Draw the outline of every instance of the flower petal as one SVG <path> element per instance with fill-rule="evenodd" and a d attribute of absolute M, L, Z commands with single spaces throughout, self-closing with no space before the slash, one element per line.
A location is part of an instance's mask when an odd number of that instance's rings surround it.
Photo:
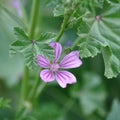
<path fill-rule="evenodd" d="M 50 61 L 42 56 L 43 55 L 38 55 L 37 58 L 37 63 L 41 66 L 39 67 L 45 68 L 49 68 L 50 66 Z"/>
<path fill-rule="evenodd" d="M 79 52 L 78 51 L 74 51 L 70 53 L 63 58 L 59 65 L 61 69 L 62 68 L 66 68 L 64 69 L 71 68 L 75 68 L 80 66 L 81 64 L 82 66 L 82 62 L 79 58 Z"/>
<path fill-rule="evenodd" d="M 41 79 L 45 82 L 50 82 L 54 80 L 55 78 L 55 77 L 52 71 L 50 70 L 45 69 L 47 70 L 42 70 L 40 73 L 40 75 Z"/>
<path fill-rule="evenodd" d="M 64 88 L 68 85 L 66 84 L 71 84 L 76 83 L 76 77 L 71 73 L 67 71 L 57 71 L 55 76 L 58 83 L 62 88 Z"/>
<path fill-rule="evenodd" d="M 61 55 L 62 49 L 62 47 L 60 43 L 56 42 L 51 42 L 50 45 L 53 49 L 54 47 L 54 53 L 55 57 L 54 62 L 56 63 L 59 59 Z"/>

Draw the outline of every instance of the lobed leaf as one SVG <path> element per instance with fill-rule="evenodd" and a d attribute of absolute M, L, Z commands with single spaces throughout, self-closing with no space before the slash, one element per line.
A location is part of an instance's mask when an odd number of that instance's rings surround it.
<path fill-rule="evenodd" d="M 55 17 L 62 16 L 64 15 L 64 5 L 63 4 L 59 4 L 54 8 L 53 13 Z"/>
<path fill-rule="evenodd" d="M 24 57 L 25 64 L 31 69 L 37 68 L 36 67 L 36 61 L 37 55 L 41 54 L 42 55 L 51 60 L 52 58 L 53 60 L 54 54 L 53 56 L 53 51 L 52 47 L 51 47 L 47 44 L 50 44 L 48 43 L 55 39 L 56 35 L 53 33 L 41 33 L 39 39 L 37 40 L 29 40 L 29 39 L 22 29 L 18 28 L 16 28 L 14 29 L 16 34 L 15 34 L 17 37 L 17 41 L 13 42 L 10 46 L 10 50 L 9 52 L 11 56 L 15 55 L 17 53 L 21 53 Z"/>
<path fill-rule="evenodd" d="M 18 41 L 18 40 L 14 42 L 10 45 L 9 54 L 11 57 L 15 55 L 16 55 L 16 53 L 20 52 L 21 53 L 25 51 L 26 49 L 25 45 L 26 46 L 29 46 L 30 42 L 31 41 Z"/>
<path fill-rule="evenodd" d="M 116 77 L 120 71 L 120 53 L 119 55 L 120 49 L 120 23 L 119 25 L 120 17 L 120 3 L 118 4 L 110 4 L 108 8 L 104 11 L 99 14 L 90 13 L 83 17 L 83 20 L 81 24 L 78 29 L 78 33 L 79 37 L 78 42 L 79 40 L 79 50 L 82 58 L 89 57 L 93 57 L 97 55 L 98 53 L 102 53 L 105 65 L 105 76 L 108 78 Z"/>
<path fill-rule="evenodd" d="M 56 34 L 49 32 L 45 33 L 41 33 L 39 39 L 38 37 L 38 41 L 45 42 L 45 43 L 49 43 L 54 40 L 55 40 L 56 36 Z"/>
<path fill-rule="evenodd" d="M 14 29 L 16 37 L 17 37 L 17 40 L 29 40 L 29 38 L 28 37 L 22 29 L 18 27 L 15 27 Z"/>

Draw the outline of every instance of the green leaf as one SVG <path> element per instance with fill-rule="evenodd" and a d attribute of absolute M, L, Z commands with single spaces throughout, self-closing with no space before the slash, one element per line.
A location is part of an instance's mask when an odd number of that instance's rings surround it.
<path fill-rule="evenodd" d="M 17 37 L 17 40 L 29 40 L 29 38 L 28 37 L 22 29 L 18 27 L 15 27 L 14 29 L 16 37 Z"/>
<path fill-rule="evenodd" d="M 98 114 L 101 114 L 101 116 L 104 115 L 104 109 L 103 104 L 106 97 L 106 93 L 104 89 L 104 86 L 102 85 L 100 76 L 94 73 L 90 72 L 84 72 L 83 76 L 82 77 L 83 83 L 81 87 L 77 93 L 76 90 L 73 94 L 74 96 L 78 98 L 80 102 L 80 106 L 82 107 L 82 110 L 85 115 L 90 115 L 94 112 L 96 111 L 100 113 Z"/>
<path fill-rule="evenodd" d="M 35 69 L 37 65 L 36 63 L 37 63 L 36 59 L 38 54 L 42 55 L 47 58 L 51 60 L 52 58 L 53 60 L 54 54 L 53 56 L 53 51 L 52 47 L 51 47 L 48 45 L 50 41 L 55 40 L 53 39 L 57 36 L 55 34 L 51 33 L 41 33 L 39 39 L 37 40 L 29 40 L 27 36 L 25 35 L 24 31 L 18 28 L 16 29 L 15 30 L 15 34 L 17 31 L 16 37 L 17 35 L 17 41 L 13 42 L 10 46 L 10 50 L 9 52 L 11 56 L 15 55 L 17 53 L 21 53 L 24 57 L 25 64 L 31 69 Z"/>
<path fill-rule="evenodd" d="M 107 0 L 114 3 L 120 3 L 120 0 Z"/>
<path fill-rule="evenodd" d="M 38 37 L 38 41 L 40 41 L 46 43 L 50 43 L 50 42 L 55 40 L 56 38 L 56 34 L 49 32 L 45 33 L 41 33 L 39 39 Z"/>
<path fill-rule="evenodd" d="M 113 102 L 111 111 L 108 115 L 107 120 L 120 120 L 120 112 L 119 114 L 120 110 L 120 105 L 119 101 L 115 99 Z"/>
<path fill-rule="evenodd" d="M 119 71 L 119 67 L 120 67 L 117 63 L 119 63 L 119 59 L 115 57 L 117 56 L 113 55 L 113 54 L 109 47 L 108 46 L 102 49 L 103 58 L 105 63 L 105 76 L 109 77 L 107 78 L 112 78 L 114 74 L 114 76 L 116 76 L 120 73 L 117 71 Z"/>
<path fill-rule="evenodd" d="M 16 40 L 18 41 L 13 42 L 10 46 L 9 54 L 12 58 L 14 55 L 17 55 L 15 54 L 19 52 L 22 53 L 27 49 L 30 43 L 30 41 L 20 41 Z M 26 45 L 27 47 L 25 47 Z"/>
<path fill-rule="evenodd" d="M 35 114 L 36 116 L 36 118 L 38 118 L 42 120 L 45 120 L 49 118 L 51 120 L 61 120 L 59 119 L 61 114 L 60 108 L 55 104 L 53 103 L 47 103 L 45 106 L 45 104 L 41 106 L 41 109 L 38 109 Z M 51 109 L 51 112 L 48 111 L 48 108 Z"/>
<path fill-rule="evenodd" d="M 63 4 L 59 4 L 54 8 L 53 13 L 55 17 L 62 16 L 64 15 L 64 5 Z"/>
<path fill-rule="evenodd" d="M 93 57 L 97 55 L 97 53 L 101 52 L 100 51 L 100 47 L 99 43 L 95 41 L 93 37 L 91 37 L 91 31 L 92 27 L 91 29 L 87 24 L 83 22 L 80 26 L 78 30 L 79 38 L 79 46 L 78 44 L 79 47 L 81 58 L 89 57 Z M 92 32 L 94 32 L 93 29 Z"/>
<path fill-rule="evenodd" d="M 10 107 L 9 103 L 10 105 L 10 100 L 8 99 L 0 98 L 0 108 L 9 108 Z"/>
<path fill-rule="evenodd" d="M 25 52 L 24 50 L 23 54 L 25 61 L 26 65 L 30 68 L 28 69 L 35 69 L 36 67 L 36 56 L 37 58 L 36 52 L 34 47 L 35 46 L 31 44 L 28 46 L 23 46 L 26 47 Z"/>
<path fill-rule="evenodd" d="M 120 53 L 120 26 L 119 22 L 120 20 L 120 16 L 119 11 L 120 13 L 120 4 L 111 4 L 110 3 L 109 8 L 107 4 L 107 9 L 104 10 L 106 11 L 100 10 L 103 11 L 101 14 L 97 14 L 89 13 L 85 16 L 83 17 L 83 21 L 79 27 L 78 30 L 79 40 L 78 38 L 79 44 L 79 50 L 82 58 L 89 57 L 93 57 L 97 55 L 98 53 L 102 53 L 103 55 L 105 66 L 105 76 L 108 78 L 116 77 L 120 72 L 120 56 L 119 51 Z"/>
<path fill-rule="evenodd" d="M 37 42 L 35 46 L 34 45 L 36 52 L 36 54 L 39 55 L 39 54 L 42 55 L 47 58 L 51 60 L 55 59 L 54 58 L 53 50 L 49 45 L 49 44 L 38 42 Z"/>
<path fill-rule="evenodd" d="M 65 0 L 61 0 L 55 3 L 57 4 L 53 6 L 56 6 L 53 11 L 54 16 L 58 17 L 59 16 L 63 16 L 70 15 L 71 16 L 74 10 L 75 11 L 78 7 L 78 5 L 80 1 L 76 0 L 69 0 L 63 1 Z"/>

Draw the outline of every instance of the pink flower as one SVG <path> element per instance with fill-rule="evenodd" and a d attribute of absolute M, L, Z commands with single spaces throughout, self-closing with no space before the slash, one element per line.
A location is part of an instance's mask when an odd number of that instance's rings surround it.
<path fill-rule="evenodd" d="M 61 87 L 64 88 L 68 85 L 66 84 L 71 84 L 76 83 L 76 77 L 71 73 L 65 70 L 62 69 L 65 69 L 74 68 L 78 67 L 82 65 L 82 61 L 79 58 L 79 53 L 78 51 L 74 51 L 65 56 L 59 63 L 59 59 L 61 55 L 62 51 L 62 47 L 60 43 L 56 42 L 52 42 L 51 44 L 50 42 L 50 46 L 54 49 L 54 54 L 55 58 L 52 62 L 51 64 L 50 61 L 48 59 L 41 55 L 38 55 L 37 60 L 37 61 L 40 66 L 40 67 L 45 68 L 47 69 L 41 71 L 40 74 L 41 79 L 45 82 L 50 82 L 56 80 Z"/>

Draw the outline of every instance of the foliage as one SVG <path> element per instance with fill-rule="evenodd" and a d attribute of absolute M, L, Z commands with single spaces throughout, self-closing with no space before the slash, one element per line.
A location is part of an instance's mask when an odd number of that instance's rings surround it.
<path fill-rule="evenodd" d="M 25 0 L 20 0 L 21 10 L 24 16 L 19 16 L 17 9 L 9 3 L 15 0 L 7 1 L 2 1 L 0 7 L 0 45 L 0 96 L 4 96 L 0 98 L 0 119 L 3 120 L 48 120 L 109 120 L 119 120 L 120 102 L 119 104 L 120 94 L 119 95 L 120 87 L 120 75 L 119 77 L 120 69 L 120 23 L 119 25 L 120 17 L 120 0 L 48 0 L 40 1 L 39 7 L 33 7 L 32 12 L 31 10 L 33 2 L 38 0 Z M 63 44 L 63 54 L 67 54 L 71 51 L 78 50 L 80 54 L 83 64 L 80 68 L 69 70 L 77 77 L 77 83 L 74 85 L 69 85 L 66 89 L 62 89 L 54 82 L 46 84 L 41 82 L 38 72 L 39 71 L 36 59 L 39 54 L 43 55 L 52 61 L 54 56 L 53 49 L 48 45 L 52 41 L 57 41 Z M 29 34 L 31 28 L 36 28 L 32 30 L 34 36 L 31 37 L 30 32 Z M 29 69 L 22 69 L 27 65 Z M 39 8 L 39 10 L 33 10 Z M 35 21 L 34 18 L 38 18 Z M 69 41 L 70 45 L 67 45 Z M 7 99 L 5 99 L 7 95 Z"/>
<path fill-rule="evenodd" d="M 8 99 L 0 98 L 0 108 L 9 108 L 10 107 L 9 102 L 10 104 L 10 100 Z"/>
<path fill-rule="evenodd" d="M 120 105 L 119 101 L 115 99 L 113 102 L 111 111 L 108 116 L 107 119 L 108 120 L 119 120 L 120 118 L 119 112 L 120 110 Z"/>
<path fill-rule="evenodd" d="M 81 2 L 76 0 L 74 1 L 71 0 L 67 2 L 66 3 L 62 1 L 55 7 L 54 12 L 54 16 L 58 16 L 63 15 L 65 16 L 70 14 L 70 18 L 68 22 L 68 27 L 73 26 L 75 23 L 78 29 L 78 33 L 77 33 L 79 37 L 77 39 L 77 44 L 79 47 L 80 54 L 82 58 L 90 57 L 94 57 L 95 56 L 99 53 L 102 53 L 105 65 L 105 76 L 108 78 L 112 78 L 117 76 L 120 72 L 120 61 L 119 63 L 120 56 L 118 53 L 118 51 L 120 51 L 119 33 L 120 29 L 119 23 L 120 15 L 119 13 L 120 9 L 120 4 L 113 4 L 112 2 L 108 1 L 99 1 L 95 0 L 91 1 L 81 1 Z"/>
<path fill-rule="evenodd" d="M 12 56 L 18 52 L 22 53 L 24 57 L 25 61 L 25 63 L 30 69 L 34 69 L 36 66 L 36 56 L 40 54 L 41 54 L 48 58 L 52 59 L 53 57 L 53 51 L 51 47 L 48 47 L 48 43 L 53 40 L 54 40 L 54 39 L 56 35 L 52 33 L 41 33 L 39 39 L 37 40 L 29 40 L 29 37 L 26 35 L 25 34 L 23 30 L 19 28 L 14 28 L 15 34 L 17 38 L 17 41 L 13 42 L 10 47 L 10 55 Z M 46 42 L 42 43 L 43 39 Z"/>
<path fill-rule="evenodd" d="M 103 85 L 102 85 L 100 76 L 98 76 L 98 75 L 94 73 L 89 73 L 91 72 L 87 73 L 88 72 L 84 73 L 82 78 L 84 81 L 82 87 L 81 87 L 79 92 L 76 92 L 76 91 L 72 94 L 75 96 L 79 99 L 81 107 L 82 107 L 82 110 L 84 114 L 89 115 L 93 113 L 94 111 L 98 111 L 100 113 L 98 114 L 103 114 L 104 108 L 103 110 L 104 106 L 103 108 L 104 105 L 102 104 L 104 101 L 106 97 L 106 93 L 105 93 Z"/>
<path fill-rule="evenodd" d="M 119 19 L 120 4 L 112 4 L 108 6 L 107 10 L 104 10 L 104 11 L 101 9 L 102 12 L 98 14 L 96 14 L 90 13 L 83 17 L 83 21 L 80 26 L 78 30 L 79 38 L 79 47 L 81 55 L 81 57 L 94 57 L 98 53 L 102 52 L 105 64 L 105 76 L 109 78 L 116 77 L 120 71 L 119 62 L 120 56 L 118 53 L 119 49 L 120 51 L 119 32 L 119 27 L 120 29 L 119 22 L 118 23 Z M 87 29 L 84 29 L 85 28 Z"/>

